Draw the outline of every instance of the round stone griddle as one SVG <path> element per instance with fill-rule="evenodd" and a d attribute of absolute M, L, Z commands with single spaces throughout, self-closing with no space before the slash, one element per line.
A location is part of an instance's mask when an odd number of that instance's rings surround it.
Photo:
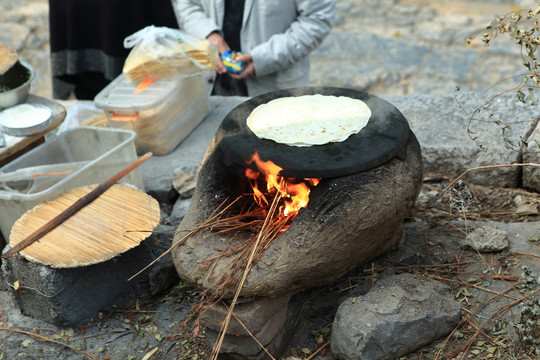
<path fill-rule="evenodd" d="M 218 144 L 224 154 L 224 161 L 227 166 L 235 164 L 258 171 L 254 162 L 248 165 L 248 161 L 256 151 L 263 161 L 271 161 L 283 169 L 278 175 L 295 178 L 323 178 L 343 176 L 372 169 L 397 156 L 404 159 L 410 131 L 408 123 L 402 114 L 391 104 L 373 95 L 352 89 L 329 87 L 306 87 L 274 91 L 252 98 L 234 108 L 224 119 L 217 132 Z M 258 138 L 249 128 L 246 123 L 247 118 L 256 107 L 277 98 L 314 94 L 344 96 L 364 101 L 370 109 L 372 113 L 367 125 L 361 130 L 344 141 L 306 147 L 289 146 L 270 140 Z"/>

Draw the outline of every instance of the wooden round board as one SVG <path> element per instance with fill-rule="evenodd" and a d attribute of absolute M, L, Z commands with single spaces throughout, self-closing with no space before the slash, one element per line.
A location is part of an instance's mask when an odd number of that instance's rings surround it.
<path fill-rule="evenodd" d="M 158 227 L 160 219 L 160 211 L 158 202 L 146 193 L 125 185 L 115 184 L 104 193 L 33 244 L 24 249 L 19 253 L 26 259 L 56 268 L 67 268 L 84 266 L 99 263 L 110 259 L 136 246 L 150 235 L 152 231 Z M 10 238 L 10 247 L 14 246 L 44 225 L 78 200 L 94 189 L 98 185 L 92 185 L 73 189 L 60 195 L 54 199 L 43 203 L 26 212 L 23 216 L 16 221 L 12 228 Z"/>

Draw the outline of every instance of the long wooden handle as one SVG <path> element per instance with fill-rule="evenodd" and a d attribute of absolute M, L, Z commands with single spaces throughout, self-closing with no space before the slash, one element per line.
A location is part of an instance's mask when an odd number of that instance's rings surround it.
<path fill-rule="evenodd" d="M 139 158 L 134 162 L 119 172 L 103 183 L 99 185 L 93 190 L 78 200 L 54 218 L 45 224 L 33 233 L 2 255 L 2 258 L 6 259 L 17 253 L 33 243 L 52 230 L 62 223 L 81 209 L 97 198 L 125 176 L 151 157 L 153 153 L 149 152 Z"/>

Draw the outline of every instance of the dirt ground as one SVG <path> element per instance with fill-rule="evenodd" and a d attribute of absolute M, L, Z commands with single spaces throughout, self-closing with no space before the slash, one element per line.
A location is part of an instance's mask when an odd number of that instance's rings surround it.
<path fill-rule="evenodd" d="M 407 235 L 403 247 L 347 274 L 333 284 L 297 294 L 293 299 L 301 308 L 296 334 L 284 356 L 289 360 L 308 359 L 331 360 L 330 340 L 333 317 L 339 303 L 348 297 L 364 295 L 380 278 L 405 272 L 415 273 L 447 284 L 463 307 L 461 322 L 449 336 L 403 358 L 403 360 L 444 359 L 537 359 L 531 338 L 540 338 L 540 314 L 522 309 L 540 307 L 538 273 L 527 273 L 525 266 L 540 271 L 540 217 L 538 210 L 540 195 L 520 189 L 496 189 L 468 184 L 447 188 L 451 180 L 428 174 L 414 212 L 405 225 Z M 71 329 L 60 329 L 45 323 L 23 317 L 14 307 L 0 314 L 0 359 L 93 359 L 105 360 L 128 359 L 209 359 L 210 350 L 206 340 L 205 329 L 192 322 L 183 323 L 189 316 L 191 307 L 199 301 L 200 292 L 179 282 L 163 293 L 138 299 L 129 306 L 104 310 L 94 322 Z M 508 230 L 513 243 L 511 248 L 498 252 L 485 254 L 460 248 L 459 242 L 469 231 L 491 220 Z M 0 303 L 6 303 L 6 298 L 0 298 Z M 524 226 L 531 226 L 527 233 Z M 516 231 L 521 238 L 515 237 Z"/>

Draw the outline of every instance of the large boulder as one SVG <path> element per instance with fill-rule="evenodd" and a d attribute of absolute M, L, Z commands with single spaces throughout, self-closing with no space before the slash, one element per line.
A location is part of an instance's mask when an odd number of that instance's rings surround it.
<path fill-rule="evenodd" d="M 409 274 L 402 274 L 389 277 L 378 282 L 370 292 L 363 296 L 356 298 L 348 298 L 339 306 L 332 328 L 331 348 L 333 353 L 337 358 L 346 360 L 361 359 L 379 360 L 384 359 L 395 359 L 408 354 L 450 333 L 459 324 L 461 309 L 461 305 L 454 300 L 449 287 L 434 280 L 425 279 L 417 275 Z"/>

